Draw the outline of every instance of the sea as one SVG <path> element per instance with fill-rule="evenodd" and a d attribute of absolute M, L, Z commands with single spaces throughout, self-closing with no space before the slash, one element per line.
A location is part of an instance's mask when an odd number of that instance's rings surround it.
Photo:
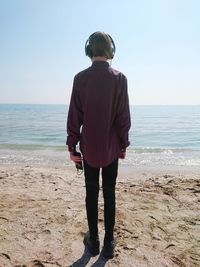
<path fill-rule="evenodd" d="M 136 106 L 130 106 L 132 124 L 129 135 L 131 144 L 127 150 L 127 155 L 125 160 L 121 160 L 119 164 L 137 167 L 149 167 L 156 166 L 160 168 L 165 166 L 188 167 L 200 168 L 200 106 Z M 58 165 L 67 166 L 71 164 L 66 146 L 66 125 L 68 110 L 68 105 L 40 104 L 0 104 L 0 164 L 22 164 L 47 165 L 56 166 Z"/>

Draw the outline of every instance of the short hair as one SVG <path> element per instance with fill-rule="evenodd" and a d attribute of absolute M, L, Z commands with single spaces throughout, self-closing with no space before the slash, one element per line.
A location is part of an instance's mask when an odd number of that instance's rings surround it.
<path fill-rule="evenodd" d="M 113 41 L 111 37 L 107 34 L 104 32 L 97 31 L 91 35 L 90 36 L 86 42 L 85 49 L 86 55 L 90 57 L 91 58 L 93 57 L 104 56 L 108 59 L 112 59 L 114 55 L 115 50 L 115 46 Z"/>

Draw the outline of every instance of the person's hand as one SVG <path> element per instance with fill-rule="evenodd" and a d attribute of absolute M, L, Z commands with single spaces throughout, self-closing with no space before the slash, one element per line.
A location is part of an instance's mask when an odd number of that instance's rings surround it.
<path fill-rule="evenodd" d="M 119 154 L 119 158 L 121 159 L 125 159 L 126 155 L 126 151 L 122 150 L 121 150 Z"/>
<path fill-rule="evenodd" d="M 77 164 L 81 166 L 82 158 L 80 153 L 76 152 L 70 152 L 70 159 L 76 164 Z"/>

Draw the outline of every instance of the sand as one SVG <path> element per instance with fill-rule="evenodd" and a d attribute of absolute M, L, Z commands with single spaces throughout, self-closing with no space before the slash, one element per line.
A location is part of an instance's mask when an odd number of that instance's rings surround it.
<path fill-rule="evenodd" d="M 70 167 L 65 167 L 21 165 L 12 165 L 6 164 L 0 166 L 0 267 L 20 266 L 35 267 L 43 266 L 47 267 L 88 266 L 151 267 L 178 267 L 185 267 L 200 266 L 200 172 L 195 174 L 191 172 L 186 174 L 173 171 L 169 172 L 151 172 L 139 170 L 123 171 L 124 167 L 119 170 L 119 177 L 116 190 L 117 200 L 117 208 L 115 234 L 117 241 L 116 254 L 114 259 L 107 261 L 101 256 L 91 258 L 82 241 L 84 234 L 87 230 L 86 214 L 84 201 L 85 197 L 84 176 L 77 176 L 75 170 Z M 101 192 L 99 202 L 99 226 L 101 246 L 104 232 L 103 217 L 103 201 Z"/>

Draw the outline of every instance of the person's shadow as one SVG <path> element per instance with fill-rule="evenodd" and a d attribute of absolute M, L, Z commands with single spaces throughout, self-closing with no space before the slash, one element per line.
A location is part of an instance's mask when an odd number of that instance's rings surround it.
<path fill-rule="evenodd" d="M 88 250 L 86 246 L 83 253 L 83 254 L 80 259 L 79 259 L 75 262 L 70 265 L 69 267 L 85 267 L 88 263 L 90 260 L 92 256 Z M 107 261 L 104 257 L 100 254 L 96 262 L 95 262 L 90 266 L 93 267 L 104 267 Z"/>

